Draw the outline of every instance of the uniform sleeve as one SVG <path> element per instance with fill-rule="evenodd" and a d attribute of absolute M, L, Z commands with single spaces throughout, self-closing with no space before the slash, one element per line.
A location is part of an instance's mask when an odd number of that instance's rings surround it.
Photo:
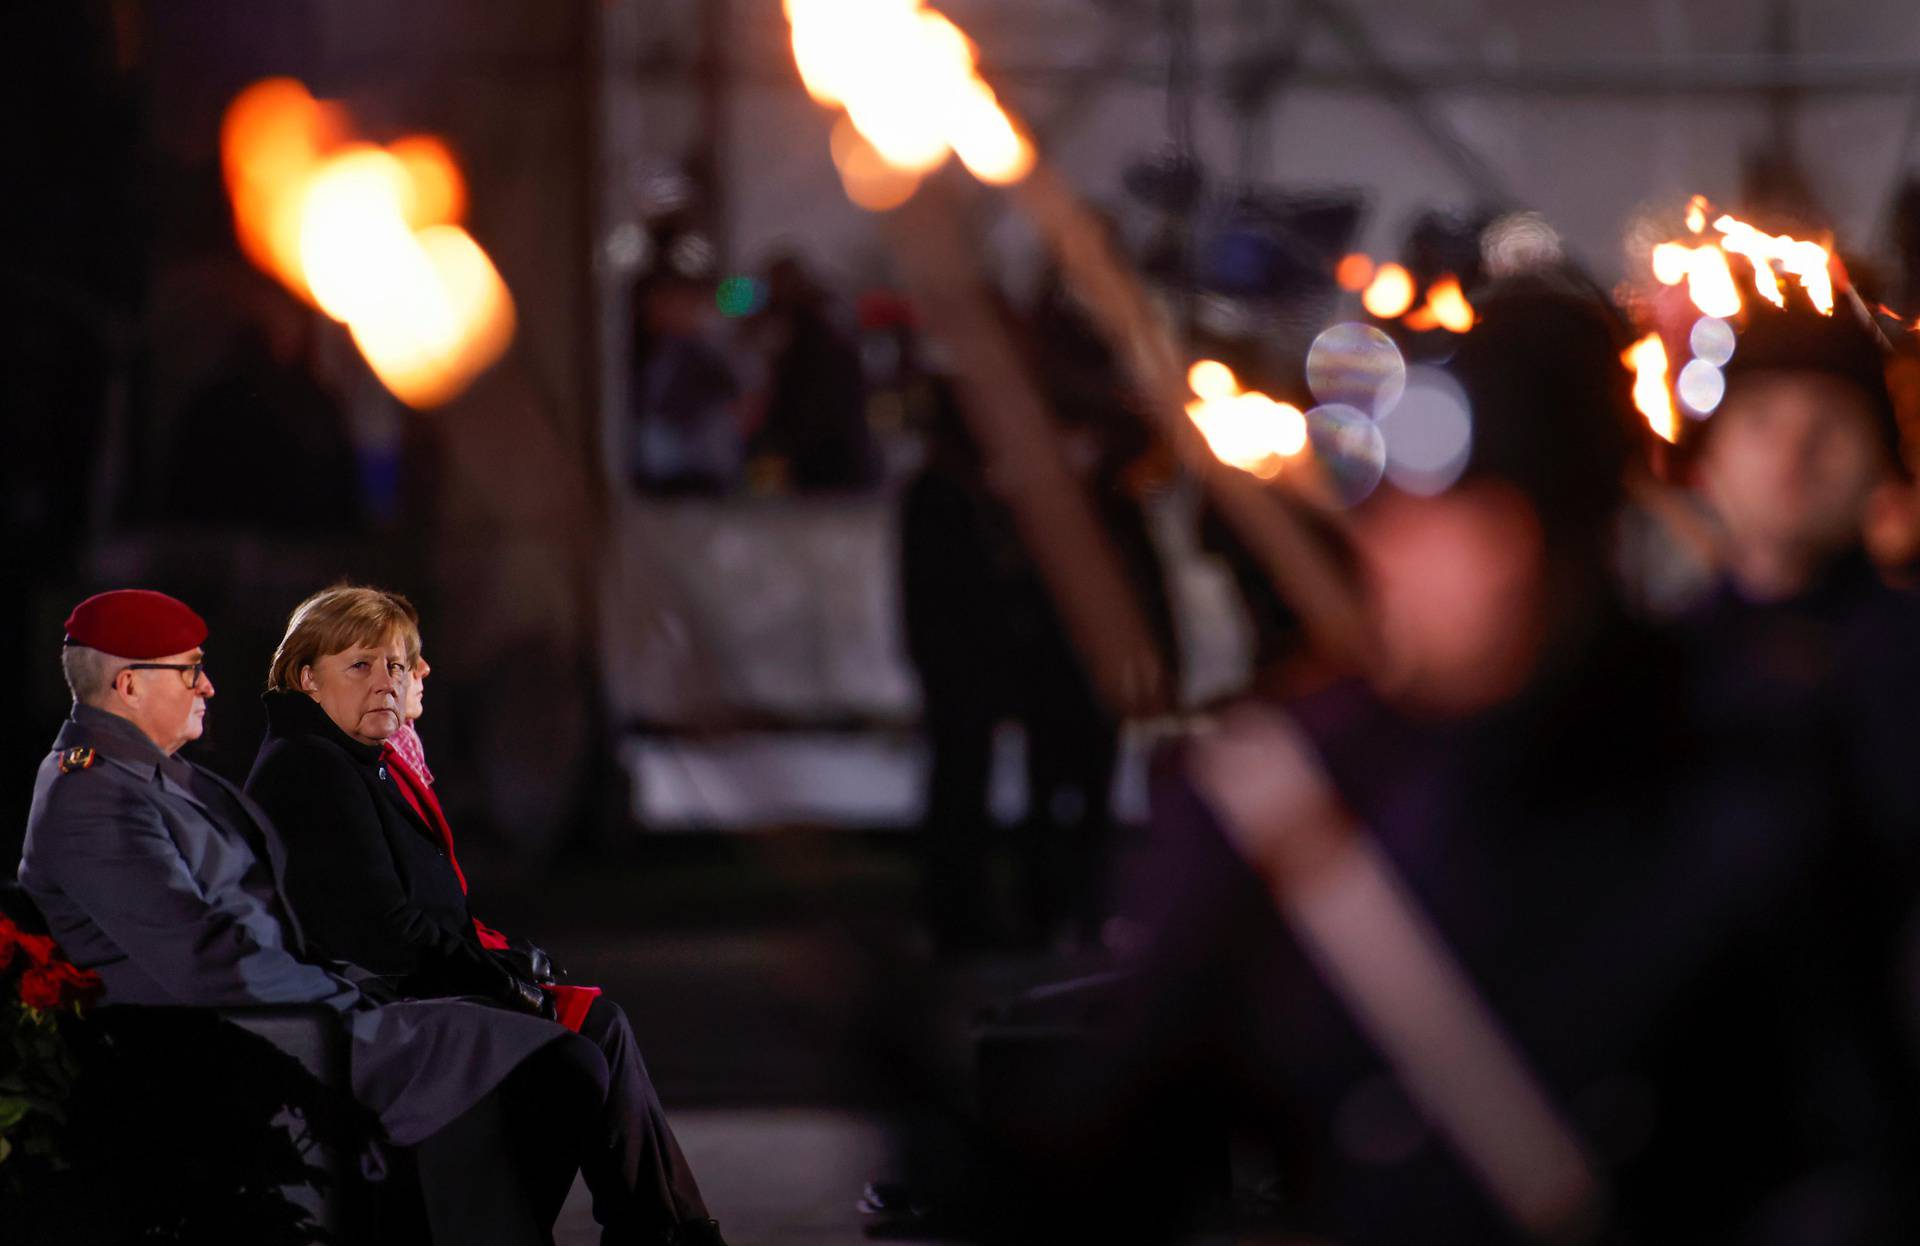
<path fill-rule="evenodd" d="M 360 963 L 377 971 L 393 971 L 396 952 L 405 958 L 412 988 L 435 994 L 478 994 L 497 999 L 511 986 L 510 976 L 477 943 L 445 928 L 409 903 L 390 851 L 372 795 L 350 761 L 325 746 L 286 740 L 249 781 L 249 794 L 270 816 L 284 855 L 284 893 L 310 939 L 328 956 Z"/>
<path fill-rule="evenodd" d="M 78 776 L 56 798 L 47 823 L 58 827 L 58 846 L 45 873 L 144 973 L 184 1004 L 199 1006 L 320 1003 L 346 1011 L 360 1000 L 353 986 L 320 968 L 300 961 L 282 946 L 265 944 L 235 914 L 209 901 L 199 888 L 155 808 L 135 790 Z"/>

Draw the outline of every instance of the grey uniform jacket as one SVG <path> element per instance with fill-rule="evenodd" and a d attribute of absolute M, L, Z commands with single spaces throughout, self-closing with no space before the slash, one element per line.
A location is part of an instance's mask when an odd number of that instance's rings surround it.
<path fill-rule="evenodd" d="M 379 1116 L 391 1141 L 411 1146 L 469 1108 L 531 1054 L 554 1042 L 585 1042 L 554 1022 L 456 999 L 375 1005 L 353 986 L 351 966 L 326 967 L 303 960 L 300 930 L 280 894 L 268 818 L 239 788 L 179 757 L 167 757 L 129 722 L 90 707 L 77 705 L 37 774 L 19 877 L 48 920 L 52 934 L 75 964 L 101 973 L 106 1003 L 214 1006 L 320 1003 L 346 1014 L 354 1096 Z M 90 765 L 61 764 L 72 749 L 93 749 Z"/>

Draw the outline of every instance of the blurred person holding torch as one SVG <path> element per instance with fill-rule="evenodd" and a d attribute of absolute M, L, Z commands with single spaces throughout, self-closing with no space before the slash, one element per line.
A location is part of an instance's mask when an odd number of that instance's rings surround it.
<path fill-rule="evenodd" d="M 1879 931 L 1854 900 L 1855 845 L 1829 833 L 1832 814 L 1806 737 L 1755 730 L 1702 696 L 1684 645 L 1629 621 L 1609 569 L 1632 420 L 1617 333 L 1601 307 L 1537 281 L 1496 288 L 1474 300 L 1481 319 L 1448 366 L 1471 402 L 1472 446 L 1460 480 L 1425 497 L 1385 486 L 1354 513 L 1354 538 L 1385 656 L 1367 676 L 1288 701 L 1251 697 L 1154 770 L 1152 832 L 1122 891 L 1132 984 L 1104 1058 L 1077 1060 L 1033 1098 L 1014 1144 L 1038 1180 L 1022 1187 L 1021 1215 L 1099 1217 L 1134 1239 L 1171 1239 L 1190 1228 L 1196 1185 L 1169 1179 L 1168 1154 L 1201 1155 L 1232 1132 L 1272 1143 L 1275 1227 L 1342 1243 L 1659 1240 L 1877 1242 L 1909 1239 L 1915 1110 L 1912 1052 L 1900 1039 L 1886 984 L 1864 970 Z"/>
<path fill-rule="evenodd" d="M 998 480 L 964 422 L 954 386 L 944 380 L 934 386 L 928 460 L 902 493 L 900 566 L 906 646 L 919 678 L 930 757 L 923 826 L 928 920 L 937 950 L 955 955 L 983 951 L 1000 943 L 989 884 L 994 844 L 988 802 L 994 732 L 1001 722 L 1017 722 L 1024 731 L 1028 807 L 1019 834 L 1024 882 L 1018 931 L 1032 943 L 1097 944 L 1114 827 L 1111 798 L 1120 749 L 1121 719 L 1104 703 L 1020 533 Z M 1080 322 L 1055 289 L 1020 326 L 1033 357 L 1032 368 L 1074 477 L 1083 484 L 1103 532 L 1118 555 L 1127 588 L 1142 608 L 1156 660 L 1167 673 L 1177 669 L 1178 646 L 1170 597 L 1142 501 L 1128 480 L 1152 444 L 1132 413 L 1111 354 Z"/>
<path fill-rule="evenodd" d="M 1878 523 L 1911 504 L 1912 485 L 1888 379 L 1892 358 L 1882 340 L 1844 301 L 1831 315 L 1821 314 L 1790 293 L 1785 309 L 1755 305 L 1727 366 L 1727 392 L 1716 413 L 1698 428 L 1694 482 L 1718 523 L 1724 569 L 1717 593 L 1687 622 L 1715 698 L 1732 713 L 1783 735 L 1801 735 L 1828 767 L 1826 782 L 1837 811 L 1836 834 L 1852 837 L 1867 857 L 1857 881 L 1860 896 L 1892 930 L 1911 928 L 1920 869 L 1920 767 L 1914 766 L 1915 715 L 1920 709 L 1920 595 L 1887 584 L 1870 554 L 1868 538 Z"/>

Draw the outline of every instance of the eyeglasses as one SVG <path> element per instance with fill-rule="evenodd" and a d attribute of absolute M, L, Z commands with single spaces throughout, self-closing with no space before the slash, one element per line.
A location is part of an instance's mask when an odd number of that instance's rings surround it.
<path fill-rule="evenodd" d="M 197 688 L 201 680 L 204 668 L 204 661 L 188 664 L 152 663 L 137 663 L 126 666 L 122 670 L 170 670 L 182 673 L 186 687 L 190 689 Z"/>

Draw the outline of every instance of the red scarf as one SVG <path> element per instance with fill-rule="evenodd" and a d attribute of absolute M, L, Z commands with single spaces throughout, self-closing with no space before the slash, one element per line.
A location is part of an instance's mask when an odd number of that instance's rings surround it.
<path fill-rule="evenodd" d="M 420 818 L 445 853 L 464 895 L 469 887 L 456 857 L 450 826 L 429 782 L 424 781 L 390 742 L 383 745 L 381 758 L 396 781 L 396 788 Z M 592 986 L 548 985 L 541 988 L 554 996 L 556 1019 L 570 1030 L 579 1031 L 593 1000 L 602 993 L 601 988 Z M 482 946 L 495 951 L 509 948 L 509 938 L 475 918 L 471 918 Z"/>

